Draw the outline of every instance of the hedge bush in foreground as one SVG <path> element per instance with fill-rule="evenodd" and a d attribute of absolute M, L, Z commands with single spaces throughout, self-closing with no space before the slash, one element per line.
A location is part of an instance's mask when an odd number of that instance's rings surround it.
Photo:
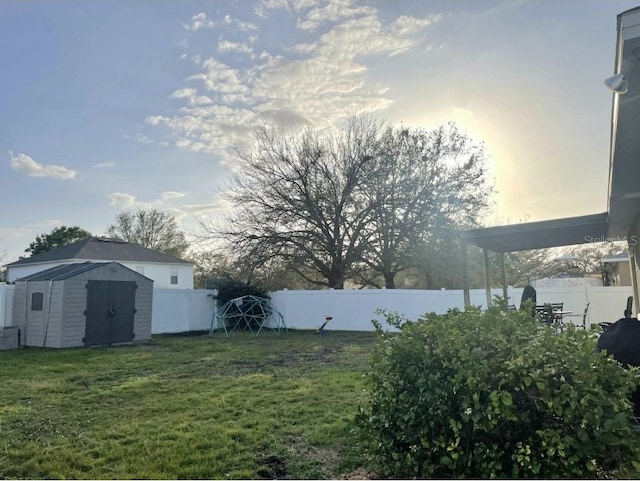
<path fill-rule="evenodd" d="M 357 417 L 379 475 L 405 478 L 418 477 L 467 477 L 480 478 L 499 477 L 578 478 L 603 476 L 629 466 L 638 446 L 638 437 L 629 426 L 633 409 L 627 397 L 640 381 L 638 370 L 626 370 L 604 353 L 594 351 L 596 334 L 573 329 L 560 334 L 519 313 L 505 315 L 493 308 L 483 314 L 479 310 L 453 311 L 441 316 L 430 314 L 416 322 L 404 322 L 395 315 L 387 315 L 388 322 L 400 328 L 400 333 L 385 332 L 376 324 L 379 338 L 372 361 L 370 404 Z"/>

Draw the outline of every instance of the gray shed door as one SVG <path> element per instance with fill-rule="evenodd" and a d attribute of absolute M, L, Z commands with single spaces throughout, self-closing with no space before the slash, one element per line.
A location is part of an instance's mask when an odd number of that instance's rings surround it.
<path fill-rule="evenodd" d="M 96 281 L 90 280 L 88 283 L 85 336 L 84 341 L 85 346 L 132 342 L 134 335 L 135 294 L 136 283 L 132 281 Z"/>

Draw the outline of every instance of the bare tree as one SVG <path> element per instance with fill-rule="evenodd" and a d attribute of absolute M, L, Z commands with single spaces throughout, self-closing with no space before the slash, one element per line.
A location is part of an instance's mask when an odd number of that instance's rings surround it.
<path fill-rule="evenodd" d="M 184 233 L 180 230 L 174 217 L 168 213 L 155 209 L 120 212 L 116 217 L 116 221 L 107 227 L 106 235 L 124 240 L 131 243 L 136 243 L 148 248 L 155 250 L 177 257 L 182 257 L 189 246 Z"/>
<path fill-rule="evenodd" d="M 378 150 L 378 138 L 381 126 L 368 118 L 360 117 L 351 120 L 345 129 L 332 136 L 324 136 L 308 128 L 297 134 L 280 134 L 264 128 L 259 129 L 256 136 L 257 148 L 250 154 L 238 153 L 242 162 L 240 170 L 233 178 L 227 197 L 235 207 L 225 228 L 218 232 L 210 231 L 213 236 L 220 235 L 228 241 L 236 255 L 249 260 L 256 266 L 267 266 L 275 262 L 283 264 L 311 284 L 343 289 L 345 280 L 352 276 L 366 248 L 370 234 L 371 208 L 367 195 L 363 190 L 369 176 L 374 175 Z"/>
<path fill-rule="evenodd" d="M 443 251 L 437 244 L 443 239 L 450 239 L 457 228 L 469 228 L 476 225 L 480 216 L 486 212 L 493 189 L 488 182 L 485 165 L 486 158 L 482 144 L 474 142 L 453 124 L 448 124 L 429 131 L 420 129 L 398 129 L 388 128 L 382 138 L 376 176 L 371 176 L 364 190 L 370 196 L 372 208 L 372 235 L 363 259 L 372 271 L 383 278 L 386 288 L 394 288 L 396 275 L 407 268 L 420 264 L 426 269 L 428 264 L 416 260 L 416 256 L 432 251 L 437 253 Z"/>

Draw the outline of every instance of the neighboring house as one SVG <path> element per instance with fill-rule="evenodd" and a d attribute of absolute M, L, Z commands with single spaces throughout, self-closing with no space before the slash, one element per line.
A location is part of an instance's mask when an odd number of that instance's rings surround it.
<path fill-rule="evenodd" d="M 610 257 L 602 259 L 603 265 L 609 285 L 618 286 L 632 286 L 631 271 L 631 267 L 629 259 L 629 255 L 626 251 Z"/>
<path fill-rule="evenodd" d="M 6 265 L 8 282 L 13 282 L 17 279 L 63 264 L 74 263 L 83 263 L 87 261 L 102 262 L 108 262 L 115 261 L 153 280 L 155 288 L 193 289 L 193 264 L 184 260 L 134 244 L 115 239 L 99 237 L 92 237 L 46 252 L 29 257 Z"/>

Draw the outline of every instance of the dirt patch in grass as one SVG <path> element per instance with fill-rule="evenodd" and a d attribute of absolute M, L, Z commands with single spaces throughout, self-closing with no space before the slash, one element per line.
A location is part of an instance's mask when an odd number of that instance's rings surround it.
<path fill-rule="evenodd" d="M 287 466 L 283 459 L 278 456 L 271 455 L 264 457 L 259 460 L 259 463 L 262 467 L 258 469 L 257 474 L 265 479 L 289 479 L 289 474 Z"/>

